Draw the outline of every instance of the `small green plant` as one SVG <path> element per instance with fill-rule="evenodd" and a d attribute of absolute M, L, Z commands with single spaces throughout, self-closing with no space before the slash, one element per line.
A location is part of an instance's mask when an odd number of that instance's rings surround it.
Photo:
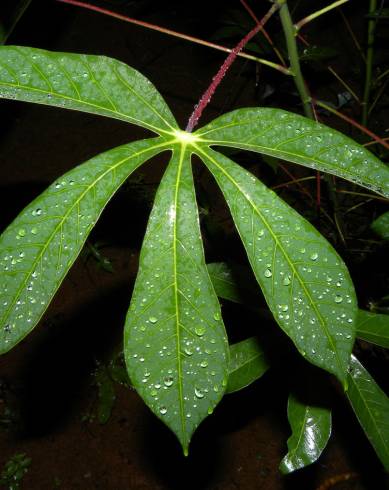
<path fill-rule="evenodd" d="M 365 388 L 375 384 L 365 370 L 351 354 L 358 328 L 360 314 L 352 281 L 345 263 L 324 237 L 307 221 L 253 175 L 214 148 L 229 147 L 256 152 L 335 175 L 389 197 L 389 168 L 363 147 L 344 135 L 312 120 L 280 109 L 266 108 L 239 109 L 223 115 L 200 129 L 194 130 L 202 111 L 224 73 L 222 69 L 194 112 L 185 131 L 179 128 L 171 112 L 154 86 L 137 71 L 116 60 L 100 56 L 58 53 L 23 47 L 0 47 L 0 97 L 77 110 L 117 119 L 146 128 L 158 136 L 127 144 L 102 153 L 62 176 L 26 207 L 0 237 L 1 302 L 0 353 L 6 353 L 25 337 L 39 321 L 68 271 L 81 251 L 91 230 L 108 202 L 133 171 L 157 154 L 168 151 L 171 158 L 155 198 L 141 252 L 139 270 L 125 324 L 124 355 L 131 382 L 150 409 L 176 434 L 186 455 L 192 434 L 204 418 L 211 414 L 226 392 L 237 391 L 259 377 L 268 367 L 259 344 L 254 339 L 229 347 L 217 295 L 234 294 L 233 282 L 225 294 L 219 287 L 228 283 L 228 269 L 206 267 L 190 159 L 195 155 L 202 161 L 222 191 L 243 244 L 252 270 L 275 320 L 304 358 L 312 364 L 336 376 L 344 388 L 361 422 L 385 467 L 389 468 L 388 400 L 377 386 L 373 393 Z M 290 472 L 314 461 L 321 453 L 330 435 L 331 418 L 329 408 L 304 405 L 298 398 L 290 396 L 288 412 L 293 431 L 281 469 Z M 373 336 L 376 323 L 367 321 L 364 325 Z M 375 332 L 378 340 L 388 335 L 384 332 Z M 315 432 L 307 422 L 313 420 Z"/>
<path fill-rule="evenodd" d="M 26 457 L 26 453 L 17 453 L 9 459 L 4 466 L 0 479 L 0 484 L 5 486 L 9 490 L 19 490 L 21 482 L 28 469 L 31 464 L 31 458 Z"/>

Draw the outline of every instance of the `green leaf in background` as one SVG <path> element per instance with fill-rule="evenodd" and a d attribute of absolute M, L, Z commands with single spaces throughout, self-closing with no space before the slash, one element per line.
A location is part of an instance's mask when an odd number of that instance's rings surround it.
<path fill-rule="evenodd" d="M 258 341 L 255 337 L 252 337 L 230 346 L 230 361 L 228 385 L 227 386 L 226 393 L 232 393 L 240 390 L 248 386 L 259 378 L 268 370 L 269 366 L 264 353 Z"/>
<path fill-rule="evenodd" d="M 347 375 L 347 369 L 355 334 L 355 320 L 357 309 L 354 288 L 345 265 L 332 247 L 309 223 L 251 174 L 221 154 L 201 148 L 198 153 L 215 178 L 223 193 L 246 250 L 252 268 L 269 306 L 277 322 L 293 341 L 301 354 L 314 364 L 334 374 L 344 383 Z"/>
<path fill-rule="evenodd" d="M 217 263 L 211 263 L 207 264 L 208 272 L 212 281 L 213 286 L 218 297 L 237 303 L 248 303 L 252 302 L 254 307 L 256 294 L 258 292 L 258 287 L 253 276 L 251 275 L 249 270 L 239 266 L 231 266 L 223 262 L 219 262 Z"/>
<path fill-rule="evenodd" d="M 236 110 L 221 116 L 194 133 L 205 143 L 214 146 L 229 146 L 253 151 L 269 155 L 335 175 L 368 188 L 389 198 L 389 168 L 371 153 L 348 137 L 337 131 L 304 117 L 278 109 L 268 108 L 249 108 Z"/>
<path fill-rule="evenodd" d="M 177 145 L 170 163 L 158 190 L 142 247 L 140 259 L 140 266 L 125 326 L 124 352 L 130 379 L 151 410 L 178 436 L 186 455 L 192 433 L 204 418 L 211 413 L 221 398 L 227 385 L 229 357 L 228 344 L 221 316 L 220 307 L 205 265 L 190 163 L 190 153 L 185 146 Z"/>
<path fill-rule="evenodd" d="M 13 5 L 7 8 L 7 4 L 4 12 L 4 7 L 2 4 L 2 9 L 0 23 L 0 44 L 5 44 L 8 38 L 11 34 L 15 28 L 20 19 L 30 4 L 32 0 L 13 0 Z"/>
<path fill-rule="evenodd" d="M 363 310 L 359 310 L 358 313 L 356 325 L 356 333 L 357 337 L 364 340 L 381 346 L 389 349 L 389 315 L 375 313 Z"/>
<path fill-rule="evenodd" d="M 388 211 L 377 218 L 371 225 L 372 230 L 378 235 L 385 240 L 389 240 L 389 211 Z"/>
<path fill-rule="evenodd" d="M 317 460 L 326 446 L 331 434 L 331 412 L 328 408 L 324 407 L 308 405 L 297 398 L 295 395 L 291 394 L 288 400 L 288 418 L 292 431 L 292 433 L 287 442 L 288 448 L 288 453 L 282 460 L 280 464 L 280 470 L 283 474 L 287 474 L 311 464 Z"/>
<path fill-rule="evenodd" d="M 164 148 L 165 143 L 161 138 L 155 138 L 124 145 L 101 154 L 65 174 L 26 207 L 22 212 L 7 228 L 0 237 L 0 288 L 1 296 L 0 327 L 0 353 L 7 352 L 28 334 L 39 321 L 68 271 L 80 252 L 89 233 L 109 200 L 119 187 L 136 168 Z"/>
<path fill-rule="evenodd" d="M 368 372 L 354 356 L 351 357 L 350 371 L 348 377 L 348 382 L 349 388 L 346 394 L 357 417 L 366 435 L 376 452 L 386 470 L 389 471 L 389 399 L 381 389 L 375 382 Z"/>
<path fill-rule="evenodd" d="M 132 68 L 114 59 L 101 56 L 51 52 L 33 48 L 10 46 L 1 46 L 0 51 L 0 98 L 13 99 L 70 109 L 109 117 L 142 126 L 159 134 L 174 131 L 178 128 L 173 115 L 159 93 L 148 79 Z"/>

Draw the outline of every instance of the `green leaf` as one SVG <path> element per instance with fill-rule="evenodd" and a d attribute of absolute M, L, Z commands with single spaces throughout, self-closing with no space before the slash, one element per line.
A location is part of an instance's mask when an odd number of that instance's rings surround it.
<path fill-rule="evenodd" d="M 351 356 L 350 372 L 348 378 L 349 389 L 346 393 L 349 400 L 358 420 L 386 470 L 389 471 L 389 399 L 377 384 L 368 372 L 354 356 Z"/>
<path fill-rule="evenodd" d="M 140 125 L 157 133 L 172 133 L 178 128 L 171 111 L 150 81 L 134 69 L 114 59 L 101 56 L 51 52 L 33 48 L 13 46 L 0 46 L 0 98 L 13 99 L 59 107 L 101 115 Z"/>
<path fill-rule="evenodd" d="M 216 145 L 236 147 L 266 154 L 322 171 L 338 176 L 373 190 L 378 193 L 389 197 L 389 167 L 384 164 L 371 153 L 348 137 L 337 131 L 304 117 L 278 109 L 266 108 L 247 108 L 234 111 L 221 116 L 194 133 L 207 145 Z"/>
<path fill-rule="evenodd" d="M 363 310 L 359 310 L 358 313 L 356 325 L 356 333 L 357 337 L 364 340 L 381 346 L 389 349 L 389 315 L 375 313 Z"/>
<path fill-rule="evenodd" d="M 283 474 L 287 474 L 311 464 L 317 460 L 326 446 L 331 434 L 331 412 L 328 408 L 306 404 L 293 394 L 290 394 L 288 401 L 288 418 L 292 431 L 292 433 L 287 442 L 288 448 L 288 453 L 282 460 L 280 464 L 280 470 Z"/>
<path fill-rule="evenodd" d="M 252 275 L 250 275 L 249 271 L 239 266 L 231 266 L 223 262 L 211 263 L 207 264 L 208 272 L 212 281 L 213 286 L 218 297 L 237 303 L 246 303 L 250 300 L 254 302 L 258 287 Z"/>
<path fill-rule="evenodd" d="M 252 175 L 224 156 L 209 149 L 198 148 L 198 153 L 214 176 L 224 195 L 241 238 L 244 244 L 252 268 L 269 306 L 276 320 L 281 327 L 291 338 L 302 355 L 314 364 L 336 375 L 344 383 L 354 340 L 357 309 L 354 289 L 346 266 L 331 246 L 309 223 Z"/>
<path fill-rule="evenodd" d="M 378 235 L 385 240 L 389 240 L 389 211 L 388 211 L 377 218 L 371 225 L 372 230 Z"/>
<path fill-rule="evenodd" d="M 161 151 L 166 144 L 160 137 L 136 142 L 119 147 L 99 155 L 67 173 L 29 204 L 22 212 L 8 227 L 0 237 L 0 284 L 1 298 L 0 321 L 0 354 L 8 351 L 27 335 L 39 321 L 66 274 L 81 250 L 88 235 L 108 201 L 128 176 L 145 161 Z"/>
<path fill-rule="evenodd" d="M 227 386 L 226 393 L 232 393 L 240 390 L 246 387 L 258 379 L 268 370 L 269 366 L 264 353 L 256 337 L 251 337 L 230 346 L 230 361 L 228 385 Z"/>
<path fill-rule="evenodd" d="M 140 266 L 125 326 L 124 352 L 130 379 L 151 410 L 178 436 L 186 455 L 191 436 L 198 425 L 214 408 L 221 398 L 227 384 L 229 352 L 227 339 L 220 313 L 220 307 L 205 265 L 190 163 L 190 152 L 184 144 L 174 146 L 174 154 L 157 192 L 140 256 Z"/>

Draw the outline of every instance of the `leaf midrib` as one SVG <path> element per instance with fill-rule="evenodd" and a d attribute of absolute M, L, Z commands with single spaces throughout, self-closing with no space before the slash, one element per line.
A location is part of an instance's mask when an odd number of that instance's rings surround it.
<path fill-rule="evenodd" d="M 174 200 L 174 204 L 175 216 L 173 228 L 173 256 L 174 292 L 176 327 L 176 338 L 177 360 L 177 365 L 179 398 L 181 425 L 182 434 L 184 445 L 184 452 L 187 451 L 187 440 L 185 418 L 184 408 L 183 387 L 181 348 L 181 335 L 179 311 L 179 297 L 177 262 L 177 225 L 178 221 L 177 217 L 178 211 L 178 198 L 183 162 L 187 145 L 184 142 L 179 148 L 180 154 L 179 158 L 175 185 Z"/>
<path fill-rule="evenodd" d="M 333 339 L 322 316 L 305 285 L 304 281 L 303 281 L 293 263 L 290 259 L 284 248 L 265 218 L 249 197 L 242 190 L 237 182 L 212 158 L 204 148 L 197 145 L 198 144 L 193 144 L 194 147 L 214 164 L 233 184 L 242 194 L 255 210 L 260 218 L 263 222 L 278 247 L 281 251 L 292 270 L 295 277 L 297 277 L 300 284 L 313 309 L 319 320 L 335 355 L 338 366 L 340 368 L 340 372 L 343 372 L 342 364 L 339 358 L 338 352 L 334 344 Z"/>

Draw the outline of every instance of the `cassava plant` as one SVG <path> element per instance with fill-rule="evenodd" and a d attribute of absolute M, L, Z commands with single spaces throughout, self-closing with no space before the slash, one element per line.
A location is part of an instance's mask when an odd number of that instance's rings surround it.
<path fill-rule="evenodd" d="M 140 264 L 124 329 L 124 352 L 128 373 L 132 383 L 151 410 L 176 434 L 186 455 L 192 434 L 203 419 L 212 412 L 225 393 L 238 390 L 257 378 L 267 367 L 257 343 L 252 340 L 229 347 L 217 295 L 227 295 L 219 288 L 229 271 L 207 267 L 205 263 L 191 164 L 192 155 L 196 155 L 204 164 L 222 191 L 243 244 L 252 270 L 275 320 L 306 360 L 336 377 L 347 392 L 361 422 L 385 467 L 389 468 L 388 400 L 380 389 L 368 397 L 366 385 L 373 386 L 374 382 L 351 354 L 360 318 L 354 287 L 346 265 L 327 240 L 307 221 L 253 175 L 213 148 L 222 146 L 262 153 L 337 176 L 389 198 L 389 169 L 370 152 L 343 134 L 302 116 L 274 108 L 246 108 L 225 114 L 203 127 L 194 130 L 204 108 L 232 59 L 223 66 L 191 117 L 185 130 L 180 129 L 167 105 L 151 82 L 134 69 L 116 60 L 101 56 L 58 53 L 23 47 L 0 47 L 0 97 L 71 109 L 117 119 L 146 128 L 157 136 L 127 144 L 102 153 L 65 174 L 26 207 L 0 237 L 1 302 L 0 352 L 5 353 L 21 341 L 38 323 L 65 276 L 81 251 L 90 232 L 108 202 L 132 172 L 159 153 L 169 151 L 171 158 L 156 194 L 140 255 Z M 290 452 L 281 469 L 287 472 L 309 464 L 319 456 L 329 436 L 331 424 L 329 410 L 304 406 L 291 396 L 289 414 L 294 435 L 288 442 Z M 311 436 L 315 433 L 313 448 L 299 434 Z M 314 421 L 316 432 L 304 425 L 303 420 Z M 389 337 L 382 328 L 376 337 Z M 232 56 L 248 41 L 247 36 Z M 375 323 L 367 321 L 373 331 Z"/>

